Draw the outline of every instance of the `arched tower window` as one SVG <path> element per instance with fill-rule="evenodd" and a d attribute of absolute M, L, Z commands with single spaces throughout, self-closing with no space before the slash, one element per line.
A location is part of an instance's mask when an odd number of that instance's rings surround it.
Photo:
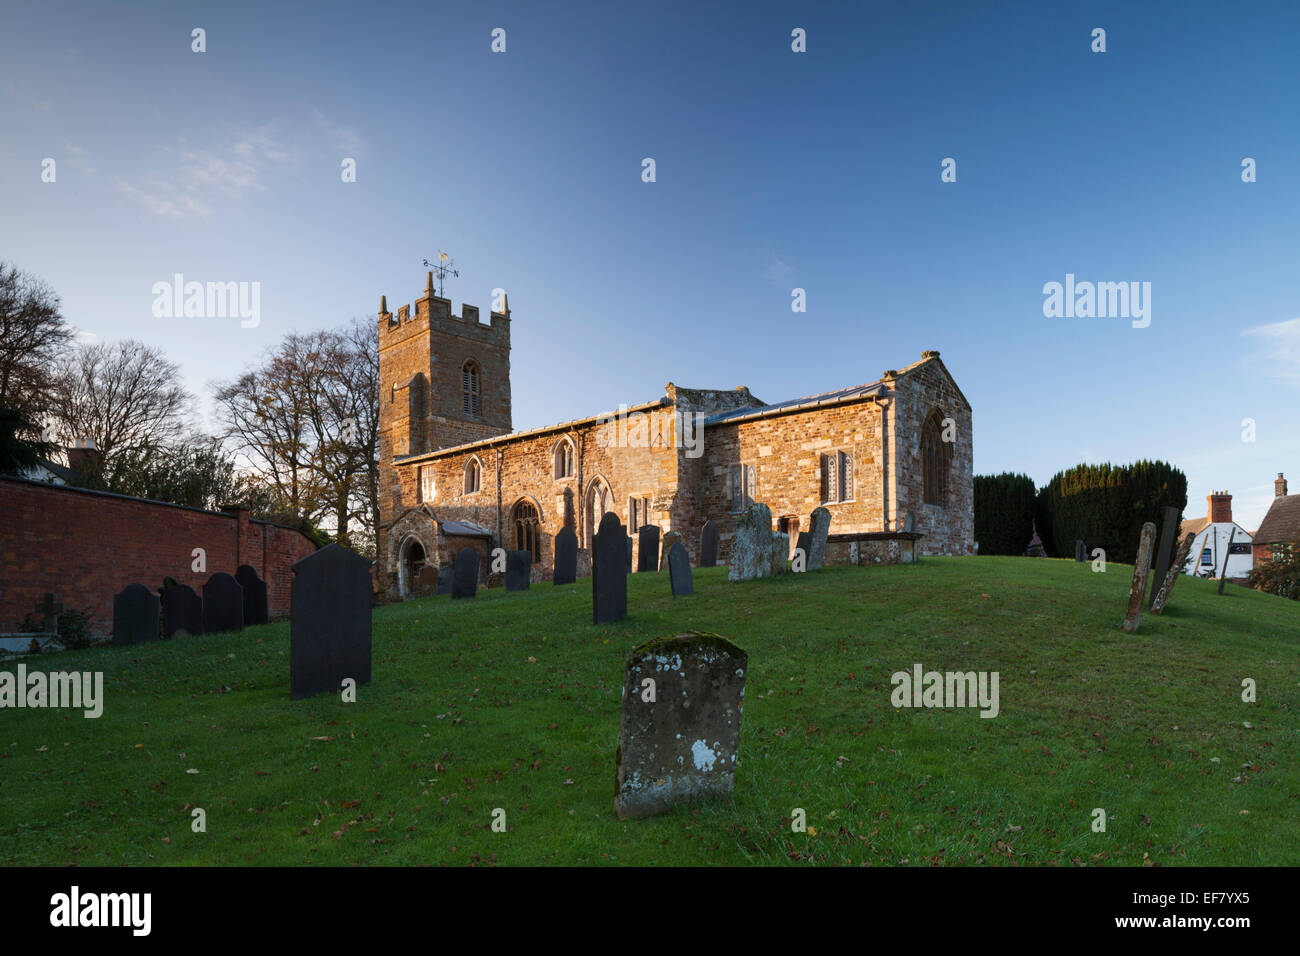
<path fill-rule="evenodd" d="M 477 458 L 471 458 L 467 463 L 465 467 L 464 478 L 464 494 L 470 494 L 479 491 L 481 486 L 481 465 Z"/>
<path fill-rule="evenodd" d="M 572 477 L 574 473 L 574 450 L 572 442 L 567 438 L 563 438 L 556 445 L 554 451 L 554 479 L 562 479 Z"/>
<path fill-rule="evenodd" d="M 480 370 L 478 364 L 472 360 L 467 360 L 462 367 L 463 407 L 463 414 L 477 417 L 480 413 Z"/>
<path fill-rule="evenodd" d="M 934 409 L 927 418 L 922 429 L 921 446 L 923 489 L 923 503 L 943 506 L 945 502 L 948 489 L 950 471 L 952 459 L 952 444 L 942 440 L 942 426 L 943 416 L 939 409 Z"/>
<path fill-rule="evenodd" d="M 534 563 L 541 563 L 540 520 L 536 507 L 528 500 L 522 500 L 514 506 L 512 518 L 515 538 L 515 549 L 530 552 Z"/>

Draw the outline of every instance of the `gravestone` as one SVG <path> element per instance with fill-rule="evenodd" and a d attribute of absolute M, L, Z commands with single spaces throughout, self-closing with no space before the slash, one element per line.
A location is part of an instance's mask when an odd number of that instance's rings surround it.
<path fill-rule="evenodd" d="M 473 548 L 467 547 L 457 552 L 455 557 L 452 584 L 452 599 L 471 598 L 476 597 L 480 566 L 480 556 L 478 551 Z"/>
<path fill-rule="evenodd" d="M 770 509 L 764 504 L 755 502 L 737 521 L 731 552 L 728 574 L 728 581 L 741 581 L 764 577 L 771 575 L 772 553 L 772 533 Z"/>
<path fill-rule="evenodd" d="M 626 573 L 628 574 L 632 573 L 634 540 L 631 536 L 627 536 L 626 553 Z"/>
<path fill-rule="evenodd" d="M 454 586 L 454 567 L 450 566 L 439 566 L 437 573 L 437 595 L 448 595 L 452 594 Z"/>
<path fill-rule="evenodd" d="M 1194 534 L 1188 533 L 1180 545 L 1177 554 L 1167 572 L 1166 577 L 1157 593 L 1151 608 L 1153 614 L 1161 614 L 1169 599 L 1177 580 L 1181 575 L 1188 557 L 1194 538 Z"/>
<path fill-rule="evenodd" d="M 717 635 L 692 632 L 649 642 L 635 649 L 625 663 L 619 743 L 616 755 L 615 809 L 619 818 L 639 818 L 661 813 L 680 804 L 733 793 L 748 656 L 744 651 Z"/>
<path fill-rule="evenodd" d="M 789 534 L 785 532 L 774 532 L 772 540 L 771 573 L 775 575 L 789 573 Z"/>
<path fill-rule="evenodd" d="M 370 683 L 372 639 L 369 560 L 334 542 L 292 564 L 294 575 L 291 588 L 290 693 L 294 701 L 319 693 L 338 691 L 344 679 L 353 679 L 358 685 Z"/>
<path fill-rule="evenodd" d="M 1236 526 L 1234 525 L 1231 530 L 1223 567 L 1219 580 L 1217 593 L 1221 596 L 1224 592 L 1224 587 L 1226 580 L 1226 575 L 1230 558 L 1233 552 L 1232 550 L 1235 539 Z"/>
<path fill-rule="evenodd" d="M 528 590 L 530 586 L 532 553 L 525 550 L 513 550 L 507 552 L 506 559 L 505 586 L 507 591 L 515 591 Z"/>
<path fill-rule="evenodd" d="M 252 626 L 266 623 L 268 619 L 268 599 L 266 582 L 259 577 L 255 569 L 248 565 L 240 565 L 234 576 L 243 589 L 244 609 L 244 626 Z"/>
<path fill-rule="evenodd" d="M 1127 611 L 1121 628 L 1127 633 L 1133 633 L 1138 627 L 1142 607 L 1146 593 L 1146 586 L 1156 531 L 1154 523 L 1146 521 L 1142 528 L 1138 552 L 1133 574 Z"/>
<path fill-rule="evenodd" d="M 823 565 L 831 517 L 830 511 L 824 507 L 818 507 L 812 511 L 810 522 L 810 547 L 807 557 L 807 569 L 811 571 L 821 569 Z"/>
<path fill-rule="evenodd" d="M 606 512 L 601 519 L 599 527 L 593 541 L 592 587 L 593 591 L 593 621 L 597 624 L 619 620 L 627 614 L 627 569 L 631 547 L 631 539 L 626 536 L 624 527 L 614 512 Z M 626 541 L 626 550 L 619 544 Z"/>
<path fill-rule="evenodd" d="M 1087 551 L 1086 546 L 1083 540 L 1077 538 L 1075 545 L 1075 558 L 1076 562 L 1085 563 L 1087 562 Z"/>
<path fill-rule="evenodd" d="M 577 537 L 572 528 L 564 527 L 554 536 L 553 551 L 554 556 L 553 585 L 559 585 L 574 583 L 576 579 L 577 569 Z"/>
<path fill-rule="evenodd" d="M 670 531 L 663 535 L 661 547 L 661 555 L 659 561 L 658 570 L 662 571 L 668 568 L 667 557 L 673 545 L 681 540 L 680 532 Z"/>
<path fill-rule="evenodd" d="M 718 538 L 717 527 L 712 520 L 707 520 L 701 531 L 700 554 L 700 567 L 713 567 L 717 565 Z"/>
<path fill-rule="evenodd" d="M 1045 548 L 1036 529 L 1036 520 L 1031 521 L 1032 536 L 1025 553 L 1028 557 L 1042 558 L 1046 556 Z"/>
<path fill-rule="evenodd" d="M 233 576 L 224 572 L 216 572 L 204 583 L 202 591 L 203 619 L 204 634 L 234 631 L 242 631 L 244 618 L 244 603 L 241 585 Z"/>
<path fill-rule="evenodd" d="M 669 570 L 671 593 L 675 597 L 693 594 L 693 582 L 689 558 L 683 544 L 679 540 L 674 542 L 668 553 L 666 561 Z"/>
<path fill-rule="evenodd" d="M 1165 507 L 1163 513 L 1163 524 L 1158 549 L 1158 556 L 1155 568 L 1155 575 L 1151 585 L 1148 606 L 1153 608 L 1159 590 L 1165 582 L 1169 569 L 1175 541 L 1177 537 L 1180 511 L 1177 507 Z"/>
<path fill-rule="evenodd" d="M 150 642 L 159 640 L 159 596 L 143 584 L 133 583 L 114 597 L 113 630 L 112 644 L 125 645 Z"/>
<path fill-rule="evenodd" d="M 438 591 L 438 581 L 440 574 L 440 569 L 436 566 L 425 564 L 420 570 L 417 581 L 416 592 L 417 596 L 426 596 L 435 595 Z"/>
<path fill-rule="evenodd" d="M 638 538 L 637 572 L 640 573 L 657 571 L 660 551 L 660 528 L 656 525 L 646 525 L 639 529 Z"/>
<path fill-rule="evenodd" d="M 165 589 L 161 598 L 161 606 L 164 637 L 171 638 L 179 634 L 194 636 L 201 635 L 204 631 L 201 599 L 196 591 L 187 585 L 177 584 Z"/>
<path fill-rule="evenodd" d="M 796 546 L 796 555 L 799 550 L 803 550 L 804 570 L 807 571 L 807 561 L 811 546 L 811 533 L 807 531 L 800 531 L 797 537 Z"/>
<path fill-rule="evenodd" d="M 60 615 L 66 608 L 62 603 L 57 601 L 54 594 L 47 592 L 42 601 L 35 606 L 36 612 L 43 615 L 44 633 L 51 635 L 58 635 L 58 620 Z"/>

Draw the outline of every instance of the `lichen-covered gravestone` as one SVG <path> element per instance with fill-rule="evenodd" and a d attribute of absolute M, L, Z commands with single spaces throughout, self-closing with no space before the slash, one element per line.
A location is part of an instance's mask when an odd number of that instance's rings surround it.
<path fill-rule="evenodd" d="M 700 567 L 714 567 L 717 563 L 718 540 L 717 525 L 711 520 L 707 520 L 701 531 L 700 556 Z"/>
<path fill-rule="evenodd" d="M 689 595 L 693 593 L 693 581 L 688 556 L 683 544 L 679 540 L 674 542 L 668 553 L 666 560 L 669 571 L 671 592 L 674 597 Z"/>
<path fill-rule="evenodd" d="M 620 735 L 616 759 L 615 809 L 620 818 L 638 818 L 665 812 L 676 805 L 713 797 L 727 797 L 733 792 L 748 657 L 744 651 L 717 635 L 689 632 L 643 644 L 632 652 L 625 664 Z"/>
<path fill-rule="evenodd" d="M 201 599 L 195 590 L 187 585 L 177 584 L 166 589 L 161 598 L 163 626 L 163 636 L 169 639 L 179 634 L 200 635 L 204 632 Z"/>
<path fill-rule="evenodd" d="M 673 545 L 681 540 L 680 532 L 671 531 L 664 534 L 661 545 L 661 554 L 658 567 L 660 571 L 668 569 L 668 555 Z"/>
<path fill-rule="evenodd" d="M 291 565 L 295 576 L 291 584 L 290 686 L 292 700 L 338 690 L 345 679 L 353 679 L 357 685 L 370 683 L 372 639 L 369 560 L 334 542 Z"/>
<path fill-rule="evenodd" d="M 255 569 L 248 565 L 239 565 L 234 576 L 243 590 L 244 612 L 244 626 L 254 626 L 267 623 L 269 616 L 268 593 L 266 582 L 259 577 Z"/>
<path fill-rule="evenodd" d="M 244 605 L 242 587 L 232 575 L 224 572 L 215 572 L 203 586 L 202 597 L 204 620 L 204 632 L 208 634 L 235 631 L 242 631 L 244 624 Z"/>
<path fill-rule="evenodd" d="M 1147 521 L 1142 527 L 1137 557 L 1131 584 L 1130 595 L 1126 615 L 1121 628 L 1127 633 L 1133 633 L 1138 627 L 1143 602 L 1146 595 L 1146 586 L 1156 532 L 1156 525 Z"/>
<path fill-rule="evenodd" d="M 554 558 L 553 577 L 553 585 L 559 585 L 574 583 L 576 579 L 577 569 L 577 541 L 576 534 L 572 528 L 564 527 L 555 535 L 553 549 Z"/>
<path fill-rule="evenodd" d="M 619 620 L 627 614 L 627 578 L 631 539 L 626 536 L 624 527 L 614 512 L 606 512 L 601 519 L 593 544 L 592 588 L 593 592 L 593 622 L 597 624 Z"/>
<path fill-rule="evenodd" d="M 480 559 L 479 552 L 473 548 L 466 547 L 457 552 L 455 557 L 452 590 L 452 599 L 471 598 L 476 597 L 480 567 Z"/>
<path fill-rule="evenodd" d="M 1189 533 L 1184 538 L 1180 545 L 1171 565 L 1167 570 L 1165 579 L 1157 591 L 1151 608 L 1153 614 L 1161 615 L 1172 593 L 1175 583 L 1182 573 L 1195 536 Z"/>
<path fill-rule="evenodd" d="M 641 573 L 657 571 L 660 551 L 660 528 L 655 525 L 645 525 L 638 530 L 637 572 Z"/>
<path fill-rule="evenodd" d="M 506 558 L 505 584 L 507 591 L 517 591 L 529 589 L 531 576 L 531 552 L 524 550 L 507 551 Z"/>
<path fill-rule="evenodd" d="M 133 583 L 114 597 L 113 628 L 112 644 L 125 645 L 157 641 L 159 637 L 159 596 L 143 584 Z"/>
<path fill-rule="evenodd" d="M 811 512 L 810 529 L 810 545 L 807 557 L 807 569 L 811 571 L 821 569 L 824 561 L 830 522 L 832 517 L 830 511 L 824 507 L 818 507 Z"/>
<path fill-rule="evenodd" d="M 745 514 L 738 519 L 732 545 L 728 576 L 729 581 L 742 581 L 771 575 L 772 551 L 772 533 L 770 509 L 763 503 L 753 503 Z"/>
<path fill-rule="evenodd" d="M 785 532 L 774 532 L 772 542 L 771 574 L 776 575 L 789 573 L 788 557 L 789 553 L 789 534 Z"/>

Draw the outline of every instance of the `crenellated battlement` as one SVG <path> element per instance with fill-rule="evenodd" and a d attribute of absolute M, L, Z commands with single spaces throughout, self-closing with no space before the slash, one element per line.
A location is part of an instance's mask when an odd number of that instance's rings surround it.
<path fill-rule="evenodd" d="M 508 298 L 504 299 L 504 312 L 489 311 L 489 323 L 481 323 L 479 307 L 462 302 L 461 314 L 452 313 L 452 300 L 435 295 L 432 286 L 432 273 L 429 273 L 424 296 L 414 301 L 414 315 L 410 305 L 400 306 L 395 315 L 387 309 L 386 296 L 382 296 L 378 318 L 381 338 L 392 337 L 400 340 L 421 331 L 437 331 L 470 337 L 486 343 L 510 346 L 510 314 Z"/>

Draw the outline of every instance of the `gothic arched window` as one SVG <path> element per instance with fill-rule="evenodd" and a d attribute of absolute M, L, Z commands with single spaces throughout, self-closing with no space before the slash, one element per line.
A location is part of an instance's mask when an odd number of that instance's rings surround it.
<path fill-rule="evenodd" d="M 467 415 L 476 416 L 480 414 L 480 369 L 476 362 L 469 360 L 464 363 L 462 370 L 463 404 L 463 413 Z"/>
<path fill-rule="evenodd" d="M 540 520 L 536 507 L 530 502 L 525 500 L 517 503 L 513 511 L 513 522 L 515 533 L 515 549 L 530 552 L 534 563 L 541 563 Z"/>
<path fill-rule="evenodd" d="M 572 477 L 574 473 L 574 446 L 568 438 L 563 438 L 557 444 L 554 451 L 554 479 L 562 479 Z"/>
<path fill-rule="evenodd" d="M 477 458 L 471 458 L 467 463 L 465 467 L 464 480 L 464 494 L 470 494 L 479 491 L 481 483 L 481 466 Z"/>
<path fill-rule="evenodd" d="M 945 503 L 952 458 L 952 444 L 942 440 L 942 424 L 943 418 L 939 410 L 935 409 L 927 418 L 922 430 L 921 449 L 923 488 L 923 500 L 925 504 L 941 505 Z"/>

